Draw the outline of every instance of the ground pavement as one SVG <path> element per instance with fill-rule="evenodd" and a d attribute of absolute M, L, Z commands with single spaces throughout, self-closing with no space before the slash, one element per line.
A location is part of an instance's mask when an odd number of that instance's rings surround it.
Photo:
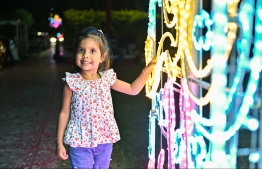
<path fill-rule="evenodd" d="M 21 62 L 0 71 L 0 169 L 5 168 L 41 168 L 45 169 L 58 168 L 58 161 L 55 154 L 55 138 L 57 118 L 60 106 L 62 86 L 62 82 L 61 78 L 65 76 L 64 72 L 70 70 L 67 57 L 70 53 L 63 58 L 67 58 L 59 63 L 54 62 L 52 50 L 48 50 L 34 55 Z M 115 68 L 125 80 L 130 81 L 127 76 L 122 73 L 126 72 L 134 77 L 140 72 L 143 66 L 130 63 L 125 63 Z M 136 105 L 142 102 L 145 98 L 144 93 L 135 99 L 131 97 L 131 101 L 126 97 L 123 98 L 128 102 L 134 102 L 131 105 Z M 115 99 L 121 101 L 123 95 L 119 94 L 120 95 L 115 95 Z M 132 112 L 135 110 L 130 106 L 124 110 Z M 144 105 L 143 109 L 147 108 L 149 102 L 147 101 Z M 123 104 L 115 106 L 119 106 L 119 110 L 123 108 Z M 139 112 L 139 107 L 135 109 Z M 121 126 L 125 125 L 120 123 Z"/>
<path fill-rule="evenodd" d="M 35 55 L 13 66 L 10 66 L 4 69 L 0 73 L 0 168 L 56 168 L 56 159 L 54 151 L 55 147 L 54 141 L 57 115 L 60 106 L 61 80 L 64 71 L 68 68 L 66 64 L 56 64 L 52 58 L 51 53 L 45 53 L 40 56 Z"/>

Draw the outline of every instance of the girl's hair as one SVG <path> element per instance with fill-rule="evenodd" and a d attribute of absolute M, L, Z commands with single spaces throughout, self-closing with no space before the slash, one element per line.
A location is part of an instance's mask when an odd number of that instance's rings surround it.
<path fill-rule="evenodd" d="M 112 52 L 110 48 L 109 43 L 107 38 L 103 33 L 102 31 L 94 27 L 87 27 L 83 29 L 77 34 L 77 36 L 75 42 L 74 50 L 75 54 L 72 61 L 73 63 L 73 68 L 74 72 L 80 72 L 81 69 L 76 65 L 75 60 L 77 49 L 80 42 L 84 39 L 89 38 L 97 42 L 99 45 L 100 50 L 102 54 L 105 53 L 106 53 L 104 61 L 99 65 L 98 71 L 104 71 L 110 68 L 111 64 Z"/>

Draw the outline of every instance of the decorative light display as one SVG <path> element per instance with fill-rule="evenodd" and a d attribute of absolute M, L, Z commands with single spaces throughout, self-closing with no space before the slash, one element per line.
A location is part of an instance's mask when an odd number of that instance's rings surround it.
<path fill-rule="evenodd" d="M 53 12 L 49 18 L 48 17 L 49 22 L 49 26 L 54 28 L 58 28 L 62 23 L 62 19 L 60 18 L 58 14 L 53 14 Z"/>
<path fill-rule="evenodd" d="M 152 101 L 152 108 L 149 114 L 149 160 L 148 169 L 164 168 L 165 162 L 168 168 L 237 168 L 238 143 L 232 139 L 244 125 L 252 132 L 259 128 L 259 121 L 249 115 L 253 108 L 262 66 L 262 0 L 214 0 L 210 2 L 212 15 L 202 8 L 202 1 L 182 0 L 177 1 L 171 0 L 149 0 L 149 19 L 147 35 L 145 46 L 145 63 L 149 63 L 153 57 L 157 57 L 157 63 L 145 86 L 146 94 Z M 163 26 L 170 30 L 162 33 L 160 40 L 156 43 L 156 5 L 162 9 Z M 161 149 L 156 162 L 155 151 L 155 134 L 156 120 L 164 139 L 160 141 L 166 141 L 167 147 Z M 262 144 L 259 150 L 250 153 L 249 159 L 252 164 L 261 161 Z M 202 68 L 203 51 L 209 51 L 209 57 Z M 203 116 L 202 110 L 203 106 L 208 106 L 208 118 Z M 162 74 L 167 74 L 167 80 L 163 83 Z M 170 42 L 170 47 L 164 42 L 168 38 Z M 206 90 L 205 95 L 202 97 L 202 90 Z M 179 103 L 179 107 L 175 107 L 175 103 Z M 179 94 L 179 99 L 173 95 Z M 204 82 L 204 78 L 211 79 Z M 262 166 L 262 162 L 260 162 L 258 168 Z M 170 51 L 176 51 L 172 55 Z M 229 116 L 234 117 L 232 121 Z"/>

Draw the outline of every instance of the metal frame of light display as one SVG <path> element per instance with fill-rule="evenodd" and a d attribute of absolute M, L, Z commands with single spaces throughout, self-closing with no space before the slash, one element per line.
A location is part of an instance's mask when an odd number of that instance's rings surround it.
<path fill-rule="evenodd" d="M 146 94 L 152 101 L 152 108 L 149 114 L 149 145 L 148 149 L 149 157 L 148 168 L 164 168 L 164 164 L 168 168 L 237 168 L 237 156 L 248 155 L 250 163 L 249 167 L 262 167 L 262 145 L 256 140 L 260 140 L 261 136 L 251 137 L 251 146 L 246 148 L 239 148 L 238 134 L 243 127 L 258 134 L 261 117 L 257 114 L 261 111 L 261 100 L 258 94 L 262 59 L 262 0 L 212 0 L 209 14 L 203 7 L 202 0 L 195 1 L 191 0 L 150 0 L 148 14 L 149 19 L 147 37 L 145 44 L 145 61 L 147 65 L 153 57 L 157 57 L 157 63 L 145 86 Z M 161 8 L 162 27 L 168 28 L 162 30 L 161 39 L 156 43 L 156 17 L 158 8 Z M 166 147 L 157 152 L 155 147 L 156 141 L 155 133 L 157 125 L 160 129 L 161 135 L 165 137 L 162 141 L 166 141 Z M 206 63 L 203 63 L 204 51 L 210 52 Z M 203 116 L 203 106 L 208 106 L 208 117 Z M 163 81 L 162 74 L 167 75 L 167 80 Z M 175 92 L 179 94 L 179 99 L 174 96 Z M 165 46 L 167 39 L 171 46 Z M 175 106 L 175 102 L 179 102 L 179 106 Z M 177 124 L 177 118 L 179 118 L 179 124 Z M 156 153 L 158 156 L 156 161 Z M 163 30 L 170 30 L 165 32 Z"/>

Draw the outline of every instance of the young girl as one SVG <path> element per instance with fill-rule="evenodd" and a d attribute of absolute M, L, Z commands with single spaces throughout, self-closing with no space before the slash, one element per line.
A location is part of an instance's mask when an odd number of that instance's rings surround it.
<path fill-rule="evenodd" d="M 120 139 L 119 131 L 114 116 L 111 94 L 111 89 L 130 95 L 137 95 L 142 89 L 156 62 L 154 58 L 142 71 L 142 72 L 132 84 L 127 83 L 116 78 L 116 74 L 113 69 L 109 69 L 111 54 L 109 45 L 107 39 L 100 29 L 99 30 L 93 27 L 87 27 L 79 32 L 76 40 L 75 61 L 75 69 L 76 73 L 70 73 L 66 72 L 65 82 L 63 92 L 62 104 L 59 116 L 57 132 L 57 157 L 62 160 L 66 160 L 68 157 L 63 143 L 67 144 L 70 163 L 70 168 L 100 168 L 104 169 L 109 167 L 112 150 L 112 145 Z"/>

